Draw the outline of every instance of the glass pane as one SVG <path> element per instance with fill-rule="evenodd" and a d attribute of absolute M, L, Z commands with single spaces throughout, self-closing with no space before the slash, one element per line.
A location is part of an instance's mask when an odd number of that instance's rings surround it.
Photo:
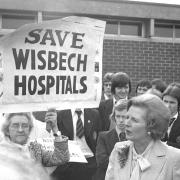
<path fill-rule="evenodd" d="M 141 31 L 142 27 L 142 24 L 140 23 L 124 22 L 120 22 L 120 34 L 122 35 L 126 35 L 141 36 L 142 34 L 142 29 Z"/>
<path fill-rule="evenodd" d="M 158 37 L 168 37 L 172 38 L 173 36 L 173 26 L 171 25 L 165 25 L 159 24 L 155 24 L 155 36 Z"/>
<path fill-rule="evenodd" d="M 43 19 L 43 21 L 51 20 L 60 19 L 66 16 L 45 16 L 44 14 Z"/>
<path fill-rule="evenodd" d="M 105 34 L 116 34 L 117 36 L 118 32 L 118 22 L 107 22 L 106 25 Z"/>
<path fill-rule="evenodd" d="M 176 38 L 180 38 L 180 25 L 176 26 L 175 27 L 175 36 Z"/>
<path fill-rule="evenodd" d="M 2 28 L 5 29 L 15 29 L 25 24 L 31 23 L 35 22 L 35 18 L 34 17 L 30 17 L 16 16 L 3 16 L 2 19 Z"/>

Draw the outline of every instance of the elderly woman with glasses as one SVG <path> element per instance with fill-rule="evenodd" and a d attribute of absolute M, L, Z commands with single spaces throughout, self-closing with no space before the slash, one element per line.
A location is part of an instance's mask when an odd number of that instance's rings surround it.
<path fill-rule="evenodd" d="M 144 94 L 133 98 L 128 102 L 128 108 L 125 131 L 128 141 L 120 142 L 116 143 L 114 148 L 110 156 L 108 168 L 106 174 L 105 180 L 180 180 L 180 150 L 167 145 L 160 140 L 166 132 L 167 130 L 170 118 L 170 113 L 168 109 L 160 98 L 155 95 L 149 94 Z"/>
<path fill-rule="evenodd" d="M 37 141 L 28 143 L 28 139 L 30 134 L 33 127 L 33 122 L 30 113 L 11 113 L 6 115 L 5 121 L 2 127 L 2 131 L 4 134 L 5 139 L 4 143 L 5 142 L 11 143 L 19 147 L 19 150 L 21 150 L 27 154 L 27 157 L 33 158 L 35 161 L 40 163 L 44 166 L 53 166 L 63 164 L 67 162 L 68 162 L 69 158 L 68 143 L 68 138 L 60 135 L 57 135 L 57 122 L 53 120 L 51 123 L 52 129 L 55 135 L 54 144 L 54 151 L 49 151 L 45 150 L 41 144 L 37 143 Z M 56 118 L 51 116 L 51 112 L 48 112 L 50 113 L 46 115 L 46 119 L 49 121 Z"/>

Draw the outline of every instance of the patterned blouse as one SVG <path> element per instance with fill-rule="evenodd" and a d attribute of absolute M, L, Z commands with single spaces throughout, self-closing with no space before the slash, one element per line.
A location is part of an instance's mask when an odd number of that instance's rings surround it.
<path fill-rule="evenodd" d="M 68 162 L 70 157 L 68 147 L 68 138 L 64 136 L 63 135 L 63 139 L 60 141 L 58 141 L 54 140 L 54 151 L 48 151 L 42 148 L 44 147 L 36 141 L 32 142 L 30 142 L 29 149 L 30 154 L 33 159 L 37 162 L 41 163 L 44 166 L 48 167 L 52 166 L 56 166 Z"/>

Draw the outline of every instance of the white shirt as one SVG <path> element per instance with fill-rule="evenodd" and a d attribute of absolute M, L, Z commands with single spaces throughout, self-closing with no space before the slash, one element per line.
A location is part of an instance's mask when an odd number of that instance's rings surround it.
<path fill-rule="evenodd" d="M 85 157 L 91 157 L 95 155 L 93 153 L 87 144 L 86 139 L 85 141 L 85 137 L 83 134 L 82 138 L 77 137 L 76 134 L 76 126 L 78 118 L 77 113 L 74 111 L 77 109 L 71 109 L 72 116 L 73 122 L 73 128 L 74 132 L 73 136 L 75 141 L 76 141 L 83 153 Z M 84 109 L 79 109 L 82 111 L 81 115 L 81 119 L 84 127 Z"/>

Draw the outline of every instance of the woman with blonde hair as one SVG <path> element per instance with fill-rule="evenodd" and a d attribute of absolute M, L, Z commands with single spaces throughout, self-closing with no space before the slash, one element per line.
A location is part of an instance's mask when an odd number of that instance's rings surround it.
<path fill-rule="evenodd" d="M 108 168 L 106 174 L 105 180 L 166 180 L 180 180 L 180 150 L 169 146 L 159 140 L 163 137 L 167 130 L 170 118 L 170 113 L 168 109 L 160 98 L 155 95 L 149 94 L 144 94 L 133 98 L 128 102 L 128 109 L 126 123 L 126 137 L 128 141 L 121 142 L 117 142 L 110 156 Z"/>

